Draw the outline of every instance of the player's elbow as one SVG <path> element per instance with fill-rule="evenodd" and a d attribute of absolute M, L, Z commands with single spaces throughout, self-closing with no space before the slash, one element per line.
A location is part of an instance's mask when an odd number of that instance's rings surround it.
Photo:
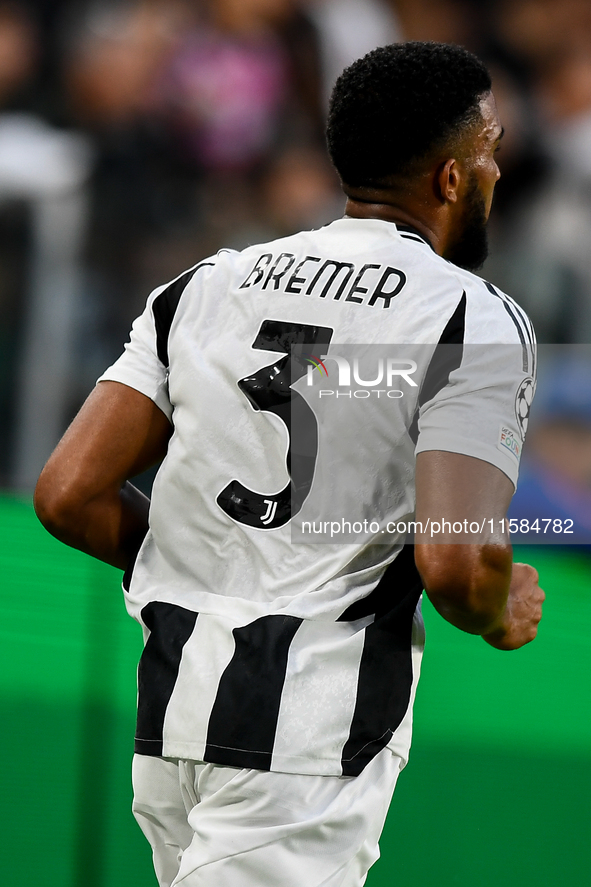
<path fill-rule="evenodd" d="M 83 498 L 73 478 L 66 479 L 62 473 L 50 460 L 43 470 L 37 482 L 34 493 L 33 502 L 36 515 L 45 528 L 53 535 L 59 538 L 78 525 L 83 504 Z"/>
<path fill-rule="evenodd" d="M 416 562 L 428 596 L 436 609 L 445 619 L 465 631 L 476 634 L 483 634 L 494 624 L 505 607 L 511 576 L 512 555 L 510 545 L 416 545 Z"/>

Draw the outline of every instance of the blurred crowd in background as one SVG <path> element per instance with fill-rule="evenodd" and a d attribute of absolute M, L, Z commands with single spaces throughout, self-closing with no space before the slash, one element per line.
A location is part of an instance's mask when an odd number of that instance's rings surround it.
<path fill-rule="evenodd" d="M 462 43 L 489 65 L 506 134 L 498 160 L 502 171 L 490 224 L 491 255 L 482 273 L 519 301 L 531 315 L 542 343 L 591 343 L 591 2 L 587 0 L 91 0 L 0 0 L 0 486 L 29 490 L 45 457 L 103 369 L 119 355 L 130 325 L 151 290 L 223 246 L 235 248 L 326 223 L 342 214 L 344 202 L 324 148 L 324 119 L 331 86 L 344 66 L 376 46 L 409 39 Z M 576 429 L 588 435 L 575 485 L 585 490 L 591 515 L 591 409 L 588 403 L 573 416 Z"/>

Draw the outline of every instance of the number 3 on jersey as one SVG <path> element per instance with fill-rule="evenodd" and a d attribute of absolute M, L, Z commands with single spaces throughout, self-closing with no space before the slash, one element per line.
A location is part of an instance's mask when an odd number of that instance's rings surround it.
<path fill-rule="evenodd" d="M 235 478 L 223 489 L 216 499 L 217 503 L 227 515 L 237 522 L 261 529 L 273 529 L 284 525 L 299 512 L 310 491 L 315 469 L 318 447 L 318 426 L 315 414 L 306 401 L 291 385 L 306 373 L 309 365 L 307 358 L 324 351 L 329 345 L 333 332 L 331 328 L 268 319 L 263 321 L 253 344 L 252 349 L 282 353 L 284 356 L 238 382 L 239 387 L 255 410 L 274 413 L 286 426 L 289 440 L 286 463 L 290 480 L 283 490 L 277 493 L 263 494 L 250 490 Z M 296 447 L 292 440 L 292 423 L 297 429 Z"/>

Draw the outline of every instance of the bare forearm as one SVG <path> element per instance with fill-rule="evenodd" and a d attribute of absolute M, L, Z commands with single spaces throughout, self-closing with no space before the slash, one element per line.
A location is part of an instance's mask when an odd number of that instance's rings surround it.
<path fill-rule="evenodd" d="M 149 498 L 127 481 L 119 490 L 111 490 L 84 502 L 52 500 L 44 491 L 42 484 L 38 486 L 35 498 L 35 506 L 38 517 L 49 532 L 61 541 L 124 571 L 135 556 L 148 529 Z"/>
<path fill-rule="evenodd" d="M 445 619 L 458 628 L 469 633 L 481 635 L 488 644 L 500 650 L 515 650 L 536 638 L 538 624 L 541 618 L 544 593 L 539 587 L 537 571 L 531 566 L 512 562 L 511 546 L 507 545 L 491 545 L 474 548 L 459 546 L 418 546 L 416 552 L 417 565 L 422 576 L 427 594 L 438 611 Z"/>
<path fill-rule="evenodd" d="M 149 499 L 128 482 L 127 478 L 136 476 L 164 458 L 173 428 L 167 418 L 149 398 L 131 388 L 116 382 L 100 382 L 92 392 L 44 467 L 35 490 L 35 509 L 40 520 L 50 533 L 63 542 L 125 571 L 135 556 L 148 528 Z"/>
<path fill-rule="evenodd" d="M 481 635 L 487 643 L 501 650 L 517 649 L 535 638 L 544 594 L 538 584 L 538 574 L 531 566 L 512 563 L 512 551 L 504 521 L 513 491 L 512 482 L 500 469 L 477 458 L 443 451 L 424 451 L 417 455 L 416 488 L 417 500 L 416 507 L 417 523 L 423 526 L 432 518 L 446 522 L 453 527 L 455 522 L 475 522 L 487 536 L 477 540 L 469 536 L 463 541 L 454 534 L 448 534 L 449 540 L 440 537 L 437 545 L 426 535 L 417 534 L 415 549 L 416 564 L 428 595 L 439 613 L 453 625 L 466 632 Z"/>

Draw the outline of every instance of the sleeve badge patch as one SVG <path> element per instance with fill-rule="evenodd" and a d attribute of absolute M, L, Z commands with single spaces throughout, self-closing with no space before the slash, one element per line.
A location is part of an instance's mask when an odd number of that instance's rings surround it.
<path fill-rule="evenodd" d="M 518 438 L 516 432 L 506 426 L 501 426 L 497 445 L 499 449 L 508 449 L 514 457 L 519 461 L 521 450 L 521 442 Z"/>
<path fill-rule="evenodd" d="M 516 395 L 515 408 L 516 418 L 522 441 L 524 440 L 528 425 L 530 410 L 535 390 L 535 384 L 533 378 L 527 377 L 520 385 Z"/>

